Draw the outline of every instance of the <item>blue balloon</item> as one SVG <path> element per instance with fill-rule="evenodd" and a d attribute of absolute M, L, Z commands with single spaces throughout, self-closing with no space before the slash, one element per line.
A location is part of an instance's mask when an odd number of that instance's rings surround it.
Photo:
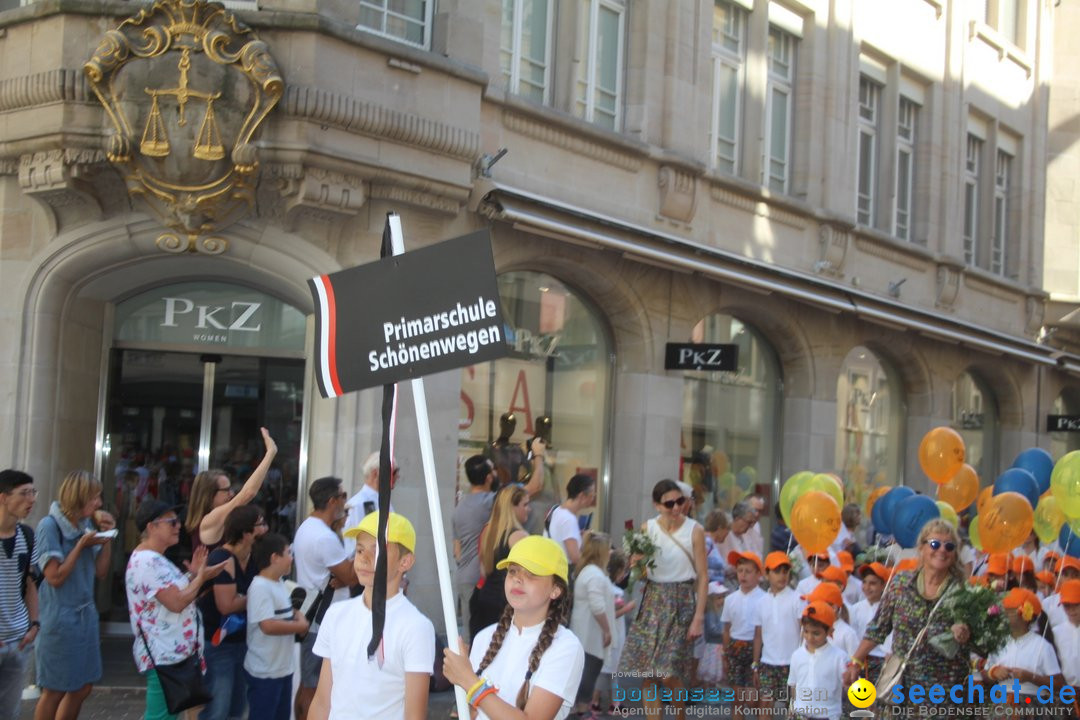
<path fill-rule="evenodd" d="M 1080 538 L 1072 530 L 1068 522 L 1063 524 L 1059 534 L 1058 543 L 1066 554 L 1075 558 L 1080 558 Z"/>
<path fill-rule="evenodd" d="M 875 502 L 872 509 L 872 522 L 878 533 L 885 535 L 893 535 L 892 520 L 895 507 L 899 502 L 916 494 L 913 489 L 903 486 L 898 486 L 890 490 Z"/>
<path fill-rule="evenodd" d="M 1015 460 L 1012 467 L 1027 470 L 1033 475 L 1038 484 L 1040 496 L 1050 489 L 1051 476 L 1054 465 L 1053 458 L 1049 452 L 1041 448 L 1031 448 L 1020 453 Z"/>
<path fill-rule="evenodd" d="M 892 533 L 899 544 L 906 549 L 915 548 L 918 536 L 924 525 L 929 521 L 940 517 L 940 510 L 933 499 L 924 495 L 915 495 L 905 498 L 896 504 L 892 519 Z"/>
<path fill-rule="evenodd" d="M 997 495 L 1001 493 L 1010 491 L 1019 493 L 1027 499 L 1033 509 L 1037 506 L 1040 496 L 1039 485 L 1032 473 L 1026 470 L 1018 468 L 1010 468 L 1001 474 L 995 482 L 992 494 Z"/>

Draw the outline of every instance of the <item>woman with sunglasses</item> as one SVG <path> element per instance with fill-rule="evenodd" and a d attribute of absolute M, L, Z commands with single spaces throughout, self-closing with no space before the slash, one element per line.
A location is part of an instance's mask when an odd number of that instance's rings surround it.
<path fill-rule="evenodd" d="M 693 642 L 703 634 L 707 595 L 708 577 L 704 530 L 697 522 L 681 513 L 686 499 L 675 481 L 664 479 L 653 487 L 652 498 L 658 515 L 641 526 L 656 546 L 655 567 L 649 573 L 637 616 L 629 630 L 620 661 L 619 673 L 644 677 L 641 697 L 662 698 L 664 692 L 654 685 L 661 684 L 675 693 L 693 674 Z M 660 700 L 646 701 L 646 714 L 661 716 L 664 710 Z M 674 703 L 677 718 L 683 716 L 682 703 Z"/>
<path fill-rule="evenodd" d="M 142 502 L 136 514 L 136 526 L 141 534 L 141 541 L 129 558 L 125 574 L 126 595 L 134 638 L 133 648 L 137 669 L 147 680 L 145 720 L 164 720 L 175 717 L 168 713 L 162 688 L 154 670 L 155 666 L 178 663 L 203 649 L 201 622 L 195 602 L 204 584 L 216 577 L 225 568 L 226 562 L 211 566 L 207 565 L 208 551 L 203 547 L 194 552 L 187 573 L 183 573 L 164 556 L 165 551 L 179 541 L 180 522 L 174 507 L 153 498 Z"/>
<path fill-rule="evenodd" d="M 265 447 L 265 455 L 260 463 L 246 480 L 238 492 L 233 492 L 231 478 L 222 470 L 213 469 L 200 472 L 194 479 L 190 495 L 185 526 L 191 537 L 193 550 L 205 545 L 210 551 L 221 545 L 225 519 L 233 509 L 251 503 L 257 496 L 277 451 L 277 446 L 266 428 L 260 428 Z"/>
<path fill-rule="evenodd" d="M 867 657 L 873 648 L 883 643 L 889 634 L 893 632 L 892 651 L 908 658 L 901 682 L 904 686 L 940 684 L 947 688 L 965 681 L 969 668 L 969 652 L 964 647 L 970 638 L 970 630 L 965 624 L 952 624 L 947 613 L 940 608 L 931 616 L 932 609 L 944 595 L 960 590 L 967 581 L 967 575 L 960 559 L 960 538 L 952 524 L 941 519 L 933 519 L 920 530 L 916 547 L 919 553 L 916 569 L 896 573 L 889 584 L 879 606 L 845 672 L 844 681 L 846 687 L 865 673 Z M 929 644 L 928 639 L 950 630 L 962 649 L 952 658 L 947 657 Z M 930 623 L 923 640 L 913 649 L 916 637 Z"/>

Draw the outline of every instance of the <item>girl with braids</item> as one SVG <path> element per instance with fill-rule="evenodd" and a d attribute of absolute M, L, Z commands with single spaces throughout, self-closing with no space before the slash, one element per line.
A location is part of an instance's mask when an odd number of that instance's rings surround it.
<path fill-rule="evenodd" d="M 578 639 L 563 625 L 568 609 L 568 563 L 560 543 L 538 536 L 528 536 L 517 543 L 496 567 L 507 570 L 504 589 L 508 604 L 497 624 L 484 629 L 476 635 L 470 654 L 463 640 L 459 638 L 459 653 L 444 650 L 444 674 L 447 679 L 466 690 L 468 702 L 475 710 L 474 720 L 562 720 L 568 716 L 577 693 L 584 663 L 584 651 Z"/>
<path fill-rule="evenodd" d="M 193 551 L 204 545 L 209 551 L 221 546 L 226 516 L 234 509 L 252 502 L 259 491 L 277 451 L 277 447 L 266 428 L 260 428 L 265 446 L 265 456 L 237 493 L 233 493 L 231 479 L 221 470 L 209 470 L 201 472 L 194 478 L 189 500 L 185 526 L 191 538 Z"/>
<path fill-rule="evenodd" d="M 506 594 L 503 589 L 505 572 L 496 566 L 508 555 L 513 546 L 529 534 L 522 528 L 530 509 L 530 495 L 521 485 L 511 485 L 499 490 L 495 497 L 489 521 L 482 530 L 478 541 L 482 580 L 473 591 L 469 606 L 470 621 L 468 631 L 469 638 L 473 639 L 481 629 L 498 622 L 507 604 Z"/>

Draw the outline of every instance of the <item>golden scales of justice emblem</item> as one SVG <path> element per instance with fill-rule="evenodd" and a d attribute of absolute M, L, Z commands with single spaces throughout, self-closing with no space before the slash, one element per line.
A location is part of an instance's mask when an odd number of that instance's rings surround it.
<path fill-rule="evenodd" d="M 158 0 L 104 34 L 95 53 L 84 65 L 85 73 L 112 126 L 107 138 L 107 156 L 124 177 L 130 196 L 144 201 L 169 229 L 157 238 L 157 248 L 173 253 L 196 252 L 219 254 L 227 249 L 227 240 L 213 234 L 249 215 L 254 208 L 258 163 L 254 134 L 284 93 L 284 82 L 266 44 L 222 5 L 204 0 Z M 199 107 L 204 108 L 189 154 L 173 152 L 181 140 L 168 134 L 195 122 Z M 130 63 L 145 63 L 145 73 L 120 73 Z M 175 101 L 176 121 L 167 123 L 162 108 L 170 109 Z M 137 89 L 131 86 L 134 78 L 148 77 L 151 85 Z M 222 70 L 200 75 L 206 59 Z M 132 125 L 141 117 L 147 117 L 139 135 Z M 175 67 L 169 53 L 180 53 Z M 237 89 L 225 94 L 225 88 Z"/>
<path fill-rule="evenodd" d="M 183 127 L 187 125 L 185 109 L 189 99 L 200 99 L 206 101 L 206 107 L 192 152 L 193 156 L 201 160 L 214 161 L 223 159 L 225 152 L 213 110 L 213 102 L 221 96 L 221 92 L 207 93 L 189 89 L 188 73 L 191 67 L 190 49 L 185 47 L 182 51 L 181 58 L 178 64 L 179 74 L 179 82 L 177 87 L 169 89 L 143 89 L 152 99 L 151 110 L 144 128 L 140 145 L 141 154 L 151 157 L 166 157 L 171 153 L 170 145 L 160 110 L 159 97 L 166 96 L 176 96 L 178 109 L 178 126 Z"/>

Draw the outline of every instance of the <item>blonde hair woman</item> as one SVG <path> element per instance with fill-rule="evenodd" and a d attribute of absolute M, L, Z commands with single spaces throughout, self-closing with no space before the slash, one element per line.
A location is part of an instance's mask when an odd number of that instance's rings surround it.
<path fill-rule="evenodd" d="M 603 533 L 590 533 L 584 538 L 576 572 L 573 593 L 575 600 L 571 614 L 570 629 L 579 639 L 584 647 L 585 655 L 584 667 L 577 695 L 577 712 L 588 712 L 597 680 L 603 666 L 605 657 L 612 642 L 615 626 L 615 600 L 613 588 L 606 571 L 612 550 L 610 537 Z M 592 708 L 592 717 L 596 717 L 599 708 Z"/>
<path fill-rule="evenodd" d="M 497 569 L 497 564 L 509 555 L 510 549 L 528 534 L 523 528 L 523 524 L 529 513 L 530 495 L 521 485 L 510 485 L 499 490 L 494 501 L 490 520 L 481 533 L 479 541 L 479 554 L 483 577 L 470 597 L 470 624 L 469 631 L 470 641 L 483 628 L 498 622 L 507 604 L 503 587 L 506 571 Z"/>
<path fill-rule="evenodd" d="M 223 470 L 215 469 L 200 472 L 194 479 L 190 495 L 185 526 L 192 539 L 192 551 L 203 545 L 212 550 L 222 543 L 225 519 L 231 511 L 237 507 L 248 504 L 254 500 L 260 489 L 277 451 L 277 447 L 266 428 L 260 428 L 266 450 L 263 458 L 238 492 L 234 494 L 231 481 Z"/>
<path fill-rule="evenodd" d="M 54 719 L 71 720 L 77 717 L 82 704 L 102 675 L 98 617 L 94 595 L 94 577 L 106 577 L 112 556 L 110 538 L 96 534 L 115 528 L 115 519 L 108 513 L 100 510 L 102 484 L 87 471 L 75 471 L 68 474 L 61 482 L 57 501 L 52 502 L 48 515 L 40 521 L 36 533 L 39 561 L 44 577 L 39 593 L 41 627 L 36 642 L 36 675 L 42 694 L 35 709 L 35 720 Z"/>

